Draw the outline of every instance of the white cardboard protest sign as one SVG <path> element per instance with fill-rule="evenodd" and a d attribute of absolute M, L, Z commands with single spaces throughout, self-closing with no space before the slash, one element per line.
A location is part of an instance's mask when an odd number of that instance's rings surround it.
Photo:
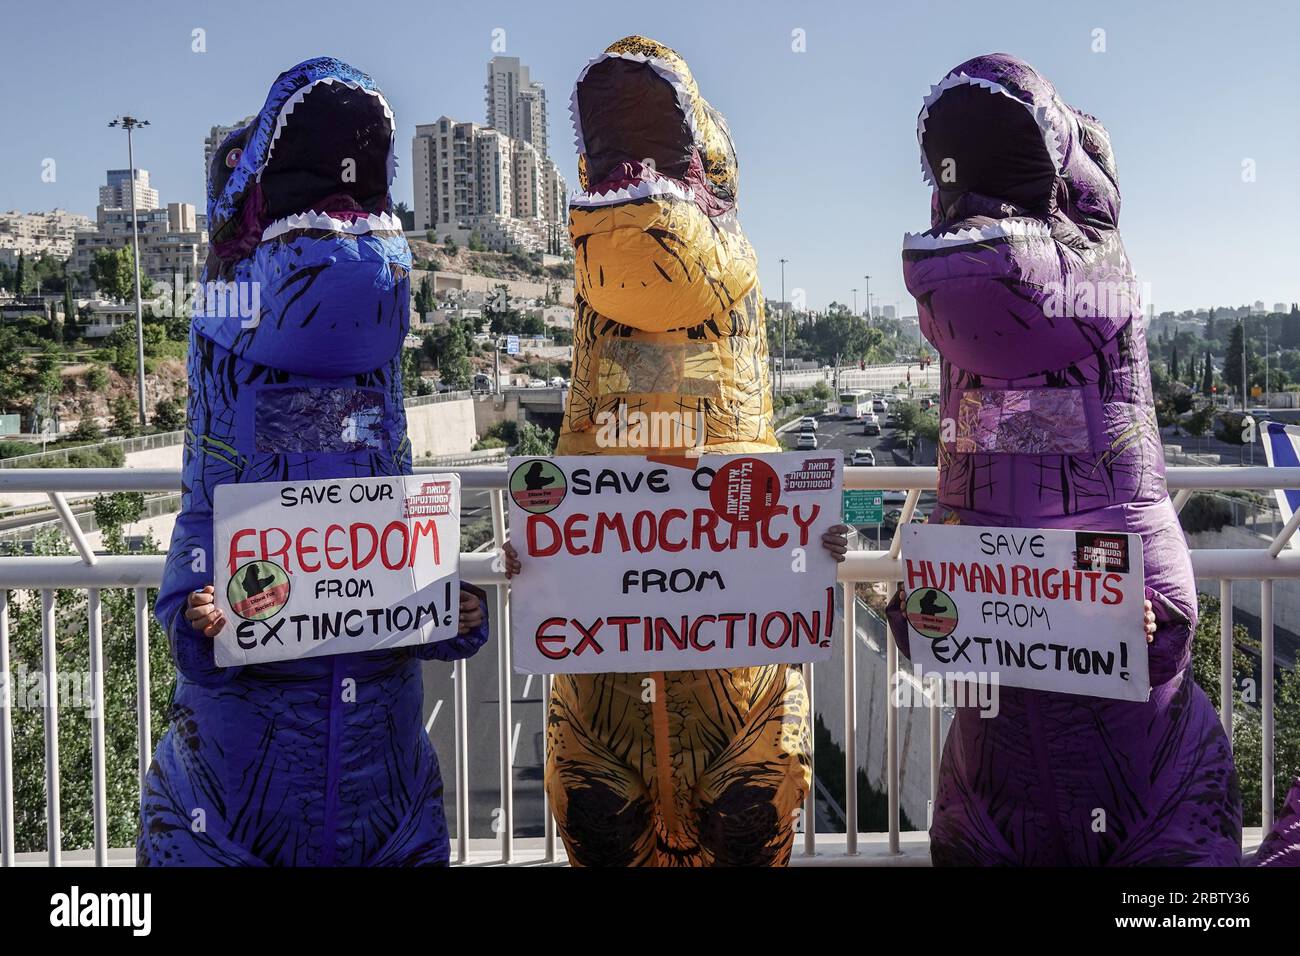
<path fill-rule="evenodd" d="M 834 631 L 836 564 L 820 543 L 824 531 L 839 522 L 842 466 L 839 453 L 796 453 L 666 459 L 624 455 L 509 459 L 511 538 L 524 566 L 510 589 L 514 667 L 521 673 L 645 672 L 733 667 L 828 659 Z"/>
<path fill-rule="evenodd" d="M 225 484 L 216 487 L 214 505 L 215 599 L 227 622 L 215 642 L 215 664 L 230 666 L 397 647 L 446 640 L 458 632 L 459 610 L 460 492 L 457 474 Z"/>
<path fill-rule="evenodd" d="M 911 662 L 920 671 L 1032 689 L 1145 702 L 1150 695 L 1144 622 L 1143 556 L 1140 535 L 1114 532 L 1001 528 L 938 524 L 906 526 L 903 530 L 902 551 Z"/>

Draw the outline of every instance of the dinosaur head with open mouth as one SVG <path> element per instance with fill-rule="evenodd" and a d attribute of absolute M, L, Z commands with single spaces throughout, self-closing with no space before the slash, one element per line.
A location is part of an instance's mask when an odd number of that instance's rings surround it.
<path fill-rule="evenodd" d="M 1120 200 L 1116 170 L 1107 132 L 1098 120 L 1066 105 L 1050 82 L 1025 62 L 1003 53 L 972 58 L 949 72 L 926 96 L 918 121 L 923 173 L 933 189 L 931 229 L 904 237 L 904 278 L 919 305 L 923 331 L 945 357 L 973 373 L 1007 377 L 1025 374 L 1025 353 L 1016 346 L 1031 327 L 1036 331 L 1029 353 L 1040 369 L 1058 368 L 1094 350 L 1141 312 L 1136 287 L 1118 230 Z M 946 315 L 958 311 L 967 316 L 958 335 Z"/>
<path fill-rule="evenodd" d="M 651 307 L 674 327 L 691 326 L 728 309 L 754 285 L 756 269 L 754 253 L 740 232 L 735 217 L 738 171 L 734 147 L 725 121 L 700 94 L 689 68 L 677 52 L 651 39 L 633 35 L 616 42 L 582 69 L 571 100 L 581 187 L 570 199 L 570 229 L 576 252 L 578 289 L 597 311 L 617 321 Z"/>
<path fill-rule="evenodd" d="M 332 57 L 318 57 L 299 64 L 279 75 L 254 121 L 228 136 L 210 161 L 208 202 L 210 253 L 205 278 L 230 283 L 256 283 L 260 315 L 231 323 L 225 309 L 211 309 L 212 295 L 194 313 L 201 331 L 233 351 L 290 371 L 351 371 L 377 367 L 396 351 L 405 333 L 406 304 L 403 300 L 411 257 L 388 193 L 396 170 L 394 116 L 383 94 L 366 74 Z"/>

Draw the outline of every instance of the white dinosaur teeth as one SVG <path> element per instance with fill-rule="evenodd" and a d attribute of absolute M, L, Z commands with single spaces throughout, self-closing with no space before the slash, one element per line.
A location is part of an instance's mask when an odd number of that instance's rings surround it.
<path fill-rule="evenodd" d="M 336 232 L 351 235 L 360 235 L 375 232 L 401 231 L 401 224 L 399 218 L 386 213 L 372 214 L 352 220 L 338 219 L 321 212 L 309 211 L 304 213 L 292 214 L 270 224 L 264 231 L 262 238 L 264 242 L 292 231 L 309 229 Z"/>
<path fill-rule="evenodd" d="M 668 179 L 656 179 L 652 180 L 642 180 L 632 185 L 610 190 L 587 192 L 576 190 L 570 194 L 570 205 L 582 207 L 609 205 L 657 196 L 669 196 L 686 201 L 694 201 L 695 196 L 693 187 L 688 188 Z"/>
<path fill-rule="evenodd" d="M 1050 238 L 1050 231 L 1045 224 L 1037 220 L 1021 218 L 1008 218 L 977 227 L 973 226 L 954 230 L 935 236 L 924 233 L 904 233 L 903 249 L 930 250 L 1004 239 Z"/>

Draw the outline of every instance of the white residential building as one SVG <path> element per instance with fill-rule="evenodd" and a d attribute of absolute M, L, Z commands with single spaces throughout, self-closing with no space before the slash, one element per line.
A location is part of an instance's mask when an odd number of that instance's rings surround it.
<path fill-rule="evenodd" d="M 21 255 L 30 261 L 46 255 L 65 260 L 72 255 L 77 230 L 94 228 L 94 221 L 88 217 L 61 209 L 48 212 L 24 213 L 16 210 L 0 213 L 0 262 L 14 267 Z"/>
<path fill-rule="evenodd" d="M 176 284 L 178 276 L 181 284 L 199 280 L 207 254 L 208 236 L 205 228 L 200 228 L 195 206 L 188 203 L 170 203 L 164 208 L 137 210 L 142 272 L 154 281 Z M 86 276 L 98 250 L 127 248 L 132 242 L 131 209 L 101 207 L 97 211 L 97 221 L 92 229 L 78 232 L 71 262 L 72 271 Z"/>
<path fill-rule="evenodd" d="M 548 155 L 546 106 L 546 96 L 543 84 L 531 80 L 528 68 L 516 57 L 495 56 L 489 61 L 485 89 L 487 125 L 500 131 L 508 136 L 531 144 L 543 159 Z"/>
<path fill-rule="evenodd" d="M 439 241 L 449 235 L 463 244 L 473 235 L 491 249 L 545 250 L 554 226 L 563 221 L 567 213 L 566 185 L 551 161 L 543 158 L 534 145 L 491 128 L 442 116 L 436 123 L 417 125 L 412 144 L 412 167 L 416 230 L 433 231 Z"/>
<path fill-rule="evenodd" d="M 99 205 L 106 208 L 123 208 L 130 209 L 132 205 L 130 169 L 108 170 L 106 185 L 99 187 Z M 159 208 L 159 192 L 150 186 L 148 170 L 136 168 L 135 173 L 135 207 L 139 210 L 150 210 Z"/>

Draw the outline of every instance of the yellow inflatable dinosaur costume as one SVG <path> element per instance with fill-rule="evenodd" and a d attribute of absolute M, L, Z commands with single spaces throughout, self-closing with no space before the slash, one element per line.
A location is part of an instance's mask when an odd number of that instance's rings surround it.
<path fill-rule="evenodd" d="M 616 42 L 582 70 L 572 101 L 582 191 L 570 203 L 570 234 L 575 248 L 576 298 L 572 384 L 557 454 L 727 454 L 778 451 L 768 387 L 766 332 L 754 252 L 738 226 L 735 208 L 738 165 L 726 123 L 699 94 L 690 71 L 675 50 L 637 35 Z M 810 783 L 807 695 L 798 669 L 777 665 L 742 669 L 641 674 L 557 675 L 548 720 L 546 788 L 571 860 L 578 865 L 783 865 L 789 860 L 797 815 Z"/>

